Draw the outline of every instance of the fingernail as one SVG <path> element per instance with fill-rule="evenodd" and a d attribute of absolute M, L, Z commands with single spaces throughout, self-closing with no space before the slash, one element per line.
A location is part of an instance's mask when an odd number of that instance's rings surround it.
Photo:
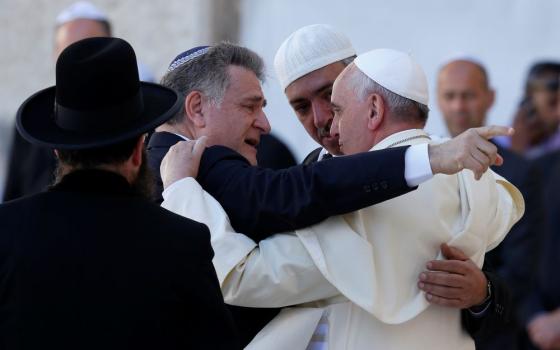
<path fill-rule="evenodd" d="M 421 282 L 419 284 L 419 288 L 422 289 L 423 289 L 425 284 Z"/>
<path fill-rule="evenodd" d="M 426 280 L 427 277 L 425 273 L 421 273 L 420 275 L 420 279 L 422 280 Z"/>
<path fill-rule="evenodd" d="M 429 300 L 432 300 L 432 295 L 430 294 L 426 294 L 426 298 Z"/>

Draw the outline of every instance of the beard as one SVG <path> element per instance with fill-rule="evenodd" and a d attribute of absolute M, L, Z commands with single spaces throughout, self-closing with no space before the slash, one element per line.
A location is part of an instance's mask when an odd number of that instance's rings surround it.
<path fill-rule="evenodd" d="M 144 148 L 142 151 L 142 161 L 136 178 L 132 181 L 131 186 L 133 192 L 154 202 L 156 198 L 155 193 L 155 177 L 152 171 L 148 165 L 147 158 L 147 153 Z"/>
<path fill-rule="evenodd" d="M 144 148 L 142 151 L 142 161 L 136 175 L 130 185 L 132 193 L 152 201 L 156 201 L 155 190 L 155 177 L 147 162 L 147 153 Z M 49 187 L 53 187 L 60 183 L 65 176 L 74 171 L 82 169 L 85 170 L 85 168 L 78 168 L 67 165 L 58 160 L 54 175 L 54 183 Z M 96 169 L 94 166 L 89 169 Z"/>

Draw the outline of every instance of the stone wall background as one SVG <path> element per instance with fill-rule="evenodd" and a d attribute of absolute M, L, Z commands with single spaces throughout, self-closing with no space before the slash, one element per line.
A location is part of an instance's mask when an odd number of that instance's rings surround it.
<path fill-rule="evenodd" d="M 445 136 L 446 131 L 437 107 L 435 95 L 436 75 L 442 61 L 451 54 L 461 52 L 476 56 L 486 64 L 492 85 L 497 91 L 496 101 L 488 116 L 488 123 L 508 124 L 519 102 L 525 75 L 530 64 L 539 59 L 560 59 L 560 30 L 557 24 L 560 1 L 544 0 L 448 0 L 391 0 L 168 0 L 164 1 L 136 0 L 90 0 L 108 14 L 113 23 L 114 34 L 129 40 L 136 50 L 140 61 L 149 66 L 157 77 L 161 76 L 169 62 L 178 53 L 192 46 L 228 39 L 251 48 L 264 58 L 268 74 L 264 89 L 268 102 L 266 111 L 274 132 L 290 146 L 299 160 L 316 146 L 297 122 L 274 75 L 272 64 L 276 49 L 291 32 L 305 25 L 316 23 L 326 23 L 337 27 L 348 35 L 359 53 L 375 48 L 388 47 L 411 53 L 425 69 L 430 85 L 430 116 L 427 126 L 429 132 Z M 23 100 L 34 92 L 55 82 L 52 56 L 53 22 L 58 12 L 70 4 L 73 0 L 0 0 L 0 21 L 3 30 L 0 36 L 0 193 L 5 169 L 4 160 L 16 110 Z"/>
<path fill-rule="evenodd" d="M 193 46 L 203 43 L 211 43 L 226 39 L 237 42 L 239 23 L 239 0 L 169 0 L 161 1 L 139 0 L 92 0 L 92 2 L 106 13 L 112 23 L 114 36 L 122 37 L 131 43 L 135 50 L 139 61 L 149 67 L 158 80 L 164 72 L 170 61 L 179 53 Z M 3 30 L 0 36 L 0 193 L 3 186 L 6 165 L 6 156 L 12 135 L 15 116 L 18 106 L 31 94 L 55 83 L 54 62 L 52 54 L 55 17 L 61 11 L 75 0 L 0 0 L 0 21 Z"/>

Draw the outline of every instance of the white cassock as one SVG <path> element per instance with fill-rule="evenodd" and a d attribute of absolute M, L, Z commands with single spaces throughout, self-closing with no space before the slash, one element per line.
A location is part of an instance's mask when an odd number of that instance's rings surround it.
<path fill-rule="evenodd" d="M 305 350 L 317 345 L 330 350 L 393 349 L 474 349 L 474 342 L 462 328 L 459 309 L 430 305 L 417 287 L 418 277 L 428 260 L 441 259 L 440 244 L 445 242 L 464 251 L 481 268 L 485 252 L 495 247 L 524 212 L 524 201 L 519 191 L 506 180 L 488 170 L 478 182 L 471 172 L 465 170 L 454 176 L 437 175 L 408 194 L 346 215 L 332 217 L 319 224 L 298 231 L 273 235 L 257 244 L 245 235 L 234 232 L 222 207 L 191 178 L 178 181 L 165 191 L 162 207 L 208 225 L 215 254 L 214 263 L 225 300 L 229 304 L 250 307 L 287 307 L 252 340 L 247 349 L 276 349 Z M 414 129 L 392 134 L 371 150 L 431 142 L 424 130 Z"/>

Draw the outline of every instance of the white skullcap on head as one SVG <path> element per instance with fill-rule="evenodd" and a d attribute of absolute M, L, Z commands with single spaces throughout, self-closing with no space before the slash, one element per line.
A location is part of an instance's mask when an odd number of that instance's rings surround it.
<path fill-rule="evenodd" d="M 108 21 L 108 17 L 100 10 L 91 3 L 86 1 L 79 1 L 74 3 L 70 6 L 63 10 L 56 18 L 56 25 L 59 26 L 61 25 L 77 19 L 87 19 L 101 21 Z"/>
<path fill-rule="evenodd" d="M 360 55 L 354 60 L 354 64 L 366 75 L 380 85 L 396 94 L 428 106 L 429 99 L 428 84 L 426 76 L 420 65 L 414 61 L 410 55 L 402 52 L 390 49 L 376 49 Z"/>
<path fill-rule="evenodd" d="M 293 33 L 282 43 L 275 56 L 274 61 L 274 65 L 277 77 L 283 89 L 299 78 L 311 72 L 356 54 L 349 39 L 344 34 L 325 24 L 314 24 L 299 29 Z"/>

